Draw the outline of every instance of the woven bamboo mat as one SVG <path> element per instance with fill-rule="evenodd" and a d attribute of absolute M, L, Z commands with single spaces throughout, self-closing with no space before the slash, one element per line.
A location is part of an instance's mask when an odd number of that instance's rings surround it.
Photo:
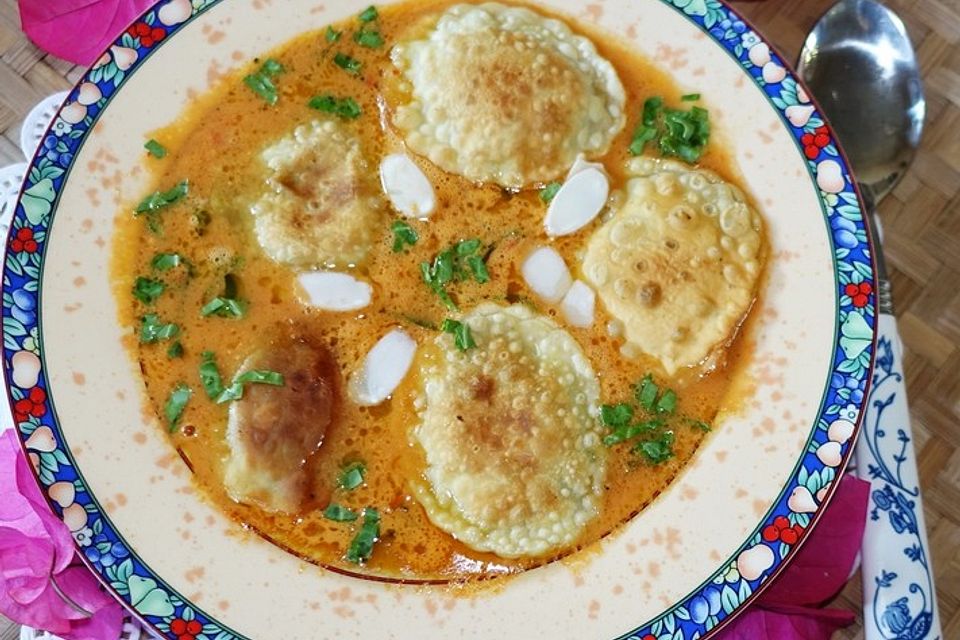
<path fill-rule="evenodd" d="M 906 177 L 879 209 L 885 226 L 885 247 L 892 278 L 901 332 L 906 349 L 905 365 L 932 555 L 945 640 L 960 637 L 960 0 L 890 0 L 886 3 L 902 16 L 918 52 L 926 86 L 927 122 L 922 147 Z M 15 0 L 0 1 L 0 166 L 22 160 L 18 144 L 21 121 L 30 108 L 48 94 L 71 87 L 84 70 L 40 52 L 21 34 Z M 795 59 L 807 31 L 833 0 L 770 0 L 756 3 L 736 2 L 735 6 L 791 60 Z M 834 604 L 859 612 L 861 589 L 855 577 Z M 863 637 L 859 624 L 837 634 L 836 638 L 850 639 Z M 15 638 L 15 631 L 0 623 L 0 639 Z"/>

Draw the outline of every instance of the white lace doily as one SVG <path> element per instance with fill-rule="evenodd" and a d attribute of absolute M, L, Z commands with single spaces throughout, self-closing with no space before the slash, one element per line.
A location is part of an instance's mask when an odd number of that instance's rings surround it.
<path fill-rule="evenodd" d="M 12 220 L 15 206 L 25 174 L 28 169 L 28 162 L 33 156 L 58 109 L 67 96 L 67 92 L 61 92 L 47 97 L 35 106 L 26 117 L 21 131 L 20 144 L 26 161 L 0 168 L 0 238 L 6 239 Z M 129 616 L 124 619 L 123 629 L 118 640 L 148 640 L 154 637 Z M 21 627 L 20 640 L 60 640 L 57 636 L 27 627 Z M 11 412 L 5 398 L 0 408 L 0 431 L 13 427 Z"/>

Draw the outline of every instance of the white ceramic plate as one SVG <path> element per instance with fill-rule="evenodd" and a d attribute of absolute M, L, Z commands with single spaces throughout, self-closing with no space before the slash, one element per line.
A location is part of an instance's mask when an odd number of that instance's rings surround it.
<path fill-rule="evenodd" d="M 744 379 L 755 385 L 743 410 L 722 418 L 694 460 L 651 507 L 594 548 L 504 582 L 500 588 L 462 597 L 444 587 L 390 585 L 343 576 L 303 562 L 246 531 L 199 498 L 188 472 L 145 407 L 142 381 L 126 350 L 108 275 L 117 206 L 142 196 L 147 179 L 140 167 L 146 133 L 168 123 L 218 75 L 301 33 L 361 11 L 359 1 L 318 4 L 312 0 L 173 0 L 161 2 L 140 19 L 165 37 L 123 35 L 72 92 L 34 157 L 11 231 L 3 277 L 4 363 L 18 428 L 53 508 L 63 515 L 91 566 L 144 620 L 171 639 L 191 630 L 195 639 L 499 637 L 518 638 L 702 637 L 737 612 L 794 553 L 799 543 L 778 534 L 785 524 L 808 528 L 831 494 L 832 483 L 845 461 L 861 410 L 873 352 L 874 313 L 873 274 L 860 208 L 848 171 L 818 113 L 779 56 L 729 9 L 715 0 L 614 0 L 584 6 L 572 0 L 550 0 L 543 3 L 620 36 L 671 73 L 680 86 L 699 90 L 765 216 L 771 247 L 769 273 L 760 302 L 755 354 Z"/>

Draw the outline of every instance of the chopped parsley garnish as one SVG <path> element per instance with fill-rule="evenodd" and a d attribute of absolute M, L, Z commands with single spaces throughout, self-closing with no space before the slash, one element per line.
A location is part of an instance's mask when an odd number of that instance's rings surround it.
<path fill-rule="evenodd" d="M 328 43 L 334 43 L 338 41 L 342 36 L 342 32 L 334 30 L 332 26 L 328 26 L 325 34 L 325 38 Z"/>
<path fill-rule="evenodd" d="M 604 437 L 603 441 L 605 445 L 610 446 L 631 440 L 643 434 L 654 432 L 664 425 L 661 420 L 654 419 L 631 424 L 629 422 L 612 427 L 610 433 Z"/>
<path fill-rule="evenodd" d="M 140 343 L 148 344 L 170 339 L 176 337 L 179 333 L 179 326 L 173 323 L 162 323 L 157 314 L 146 314 L 142 319 L 140 334 Z"/>
<path fill-rule="evenodd" d="M 690 422 L 691 426 L 700 430 L 704 432 L 709 432 L 712 430 L 709 424 L 701 420 L 691 420 Z"/>
<path fill-rule="evenodd" d="M 167 271 L 180 265 L 184 260 L 180 254 L 176 253 L 157 253 L 151 261 L 151 266 L 154 270 L 161 271 Z"/>
<path fill-rule="evenodd" d="M 205 317 L 215 315 L 219 317 L 232 318 L 239 318 L 243 317 L 245 310 L 244 304 L 236 299 L 223 297 L 215 297 L 207 303 L 201 309 L 201 315 Z"/>
<path fill-rule="evenodd" d="M 265 384 L 275 386 L 284 386 L 284 379 L 283 375 L 277 372 L 268 370 L 249 370 L 236 377 L 235 382 L 243 384 Z"/>
<path fill-rule="evenodd" d="M 653 380 L 651 375 L 647 373 L 636 388 L 635 391 L 636 398 L 641 407 L 649 412 L 653 411 L 659 391 L 659 387 Z"/>
<path fill-rule="evenodd" d="M 167 354 L 168 358 L 181 358 L 184 352 L 184 349 L 180 341 L 176 341 L 167 348 Z"/>
<path fill-rule="evenodd" d="M 672 445 L 675 439 L 674 432 L 669 429 L 660 433 L 656 439 L 642 441 L 635 445 L 634 451 L 643 454 L 652 464 L 659 464 L 668 460 L 674 456 Z"/>
<path fill-rule="evenodd" d="M 628 424 L 632 419 L 634 414 L 633 407 L 626 403 L 621 403 L 614 405 L 602 405 L 600 412 L 601 420 L 605 426 L 612 427 L 618 427 Z"/>
<path fill-rule="evenodd" d="M 155 233 L 159 232 L 160 227 L 159 214 L 160 210 L 180 200 L 188 194 L 189 188 L 189 184 L 187 180 L 183 180 L 173 187 L 166 191 L 156 191 L 145 198 L 139 203 L 135 209 L 135 216 L 146 215 L 149 229 Z"/>
<path fill-rule="evenodd" d="M 422 279 L 438 296 L 446 307 L 451 310 L 458 310 L 457 305 L 446 290 L 446 285 L 451 282 L 472 279 L 481 284 L 489 281 L 489 273 L 485 263 L 486 257 L 480 254 L 481 243 L 479 239 L 470 239 L 461 241 L 455 245 L 437 254 L 432 262 L 423 262 L 420 266 Z"/>
<path fill-rule="evenodd" d="M 402 220 L 397 220 L 392 223 L 391 228 L 394 236 L 394 240 L 392 248 L 394 252 L 398 253 L 404 251 L 406 247 L 414 245 L 420 239 L 415 230 L 406 222 Z"/>
<path fill-rule="evenodd" d="M 380 529 L 380 518 L 379 513 L 376 509 L 367 507 L 363 513 L 363 522 L 360 529 L 351 542 L 346 554 L 346 560 L 358 564 L 362 563 L 369 559 L 372 554 L 374 544 L 379 539 Z"/>
<path fill-rule="evenodd" d="M 561 183 L 557 182 L 551 182 L 542 188 L 539 193 L 540 199 L 545 203 L 550 203 L 561 187 Z"/>
<path fill-rule="evenodd" d="M 224 293 L 212 299 L 201 308 L 201 315 L 205 317 L 213 315 L 226 318 L 241 318 L 245 313 L 246 307 L 246 303 L 238 299 L 238 287 L 236 275 L 229 273 L 224 276 Z"/>
<path fill-rule="evenodd" d="M 666 389 L 657 401 L 656 408 L 657 413 L 664 414 L 671 414 L 675 411 L 677 403 L 677 397 L 675 392 L 670 389 Z"/>
<path fill-rule="evenodd" d="M 358 75 L 362 68 L 362 63 L 354 58 L 344 53 L 339 52 L 334 55 L 333 60 L 335 64 L 349 73 L 354 75 Z"/>
<path fill-rule="evenodd" d="M 348 490 L 352 490 L 358 487 L 363 483 L 366 472 L 366 467 L 363 462 L 357 461 L 349 464 L 341 470 L 338 480 L 338 487 Z"/>
<path fill-rule="evenodd" d="M 694 163 L 701 157 L 709 140 L 710 128 L 707 110 L 695 105 L 688 110 L 664 107 L 662 98 L 655 96 L 645 101 L 640 120 L 635 130 L 629 148 L 631 155 L 640 155 L 648 143 L 656 141 L 661 156 L 677 156 L 689 163 Z M 683 98 L 693 100 L 694 93 Z"/>
<path fill-rule="evenodd" d="M 379 16 L 376 6 L 372 5 L 368 7 L 357 16 L 359 21 L 362 23 L 367 23 L 376 20 Z"/>
<path fill-rule="evenodd" d="M 345 120 L 355 119 L 362 114 L 362 109 L 354 99 L 350 97 L 339 99 L 330 93 L 312 98 L 308 103 L 308 107 L 323 112 L 333 114 Z"/>
<path fill-rule="evenodd" d="M 144 148 L 148 151 L 149 154 L 155 158 L 160 159 L 164 158 L 168 152 L 164 146 L 154 139 L 150 139 L 144 144 Z"/>
<path fill-rule="evenodd" d="M 351 522 L 357 520 L 359 516 L 357 513 L 345 507 L 335 503 L 331 503 L 323 512 L 323 516 L 329 520 L 337 522 Z"/>
<path fill-rule="evenodd" d="M 282 64 L 273 59 L 267 59 L 261 66 L 259 70 L 244 77 L 243 81 L 253 91 L 270 105 L 276 104 L 279 95 L 276 86 L 273 81 L 275 77 L 284 71 Z"/>
<path fill-rule="evenodd" d="M 232 384 L 222 390 L 215 400 L 217 404 L 221 404 L 232 401 L 237 400 L 242 398 L 244 389 L 242 384 L 238 382 L 233 382 Z"/>
<path fill-rule="evenodd" d="M 453 335 L 456 348 L 460 351 L 466 351 L 477 346 L 472 336 L 470 329 L 468 325 L 452 319 L 445 319 L 441 326 L 441 331 Z"/>
<path fill-rule="evenodd" d="M 693 93 L 689 94 L 681 95 L 681 101 L 695 101 L 700 100 L 701 94 L 697 93 Z"/>
<path fill-rule="evenodd" d="M 201 383 L 208 398 L 213 399 L 217 399 L 224 389 L 221 375 L 213 353 L 209 351 L 205 351 L 202 355 L 201 363 L 199 367 L 199 374 Z"/>
<path fill-rule="evenodd" d="M 168 427 L 171 433 L 175 431 L 186 406 L 193 393 L 189 386 L 183 383 L 178 383 L 172 391 L 164 407 L 164 413 L 168 423 Z"/>
<path fill-rule="evenodd" d="M 610 430 L 603 439 L 604 445 L 611 446 L 627 442 L 633 442 L 632 451 L 642 456 L 652 464 L 660 464 L 672 458 L 674 454 L 672 446 L 675 440 L 675 432 L 670 426 L 679 420 L 703 431 L 709 431 L 710 427 L 705 422 L 684 416 L 673 417 L 678 407 L 678 396 L 672 389 L 661 389 L 653 379 L 651 375 L 647 373 L 634 388 L 636 406 L 626 402 L 602 405 L 600 409 L 600 422 Z M 638 411 L 643 413 L 637 416 Z"/>
<path fill-rule="evenodd" d="M 135 279 L 133 290 L 133 295 L 141 302 L 145 304 L 151 304 L 163 293 L 165 286 L 161 281 L 154 279 L 140 276 Z"/>
<path fill-rule="evenodd" d="M 361 46 L 368 48 L 380 48 L 385 42 L 382 36 L 378 31 L 361 29 L 354 33 L 353 40 Z"/>

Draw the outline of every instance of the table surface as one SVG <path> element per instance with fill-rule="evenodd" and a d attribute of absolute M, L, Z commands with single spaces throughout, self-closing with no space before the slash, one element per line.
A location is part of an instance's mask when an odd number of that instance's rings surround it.
<path fill-rule="evenodd" d="M 901 334 L 905 347 L 905 370 L 944 638 L 960 638 L 960 0 L 890 0 L 886 3 L 903 18 L 917 51 L 925 83 L 927 102 L 927 122 L 921 149 L 904 179 L 879 208 L 885 231 L 885 250 L 890 271 Z M 0 1 L 0 166 L 23 160 L 18 144 L 21 123 L 28 110 L 46 95 L 69 88 L 81 76 L 83 69 L 41 53 L 20 32 L 16 0 Z M 770 0 L 756 3 L 733 3 L 790 60 L 795 60 L 808 29 L 834 0 Z M 833 605 L 859 612 L 861 588 L 858 578 L 853 579 Z M 18 638 L 16 626 L 0 617 L 0 640 Z M 835 640 L 864 637 L 859 623 L 835 635 Z"/>

